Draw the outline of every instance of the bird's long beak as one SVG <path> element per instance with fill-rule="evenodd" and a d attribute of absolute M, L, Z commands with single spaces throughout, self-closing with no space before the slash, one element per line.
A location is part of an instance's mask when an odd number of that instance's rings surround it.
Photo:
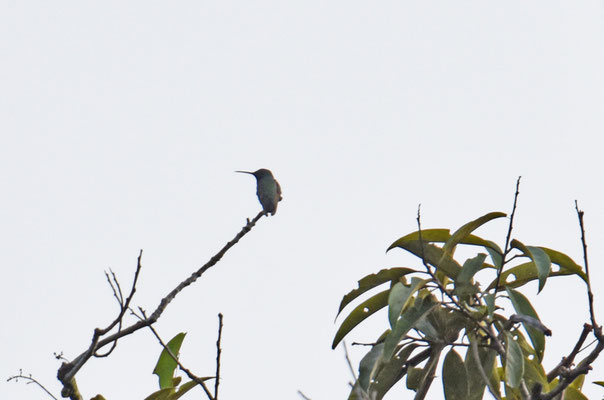
<path fill-rule="evenodd" d="M 253 172 L 245 171 L 234 171 L 237 173 L 243 173 L 250 174 L 254 175 L 254 174 Z"/>

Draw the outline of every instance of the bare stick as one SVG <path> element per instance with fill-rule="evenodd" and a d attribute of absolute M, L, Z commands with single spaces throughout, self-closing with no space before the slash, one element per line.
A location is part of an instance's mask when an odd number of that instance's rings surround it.
<path fill-rule="evenodd" d="M 513 223 L 515 215 L 517 205 L 517 201 L 519 196 L 519 188 L 521 176 L 519 176 L 516 183 L 516 191 L 514 197 L 512 212 L 510 216 L 510 220 L 508 228 L 504 250 L 502 257 L 502 266 L 498 269 L 497 274 L 495 288 L 494 286 L 495 293 L 498 291 L 500 280 L 504 265 L 507 263 L 506 258 L 510 250 L 511 235 L 513 230 Z"/>
<path fill-rule="evenodd" d="M 305 395 L 299 390 L 296 392 L 305 400 L 311 400 L 310 398 Z"/>
<path fill-rule="evenodd" d="M 34 383 L 35 384 L 48 394 L 52 399 L 58 400 L 47 388 L 38 381 L 29 374 L 28 376 L 24 375 L 23 374 L 21 368 L 18 375 L 12 376 L 7 379 L 7 383 L 14 379 L 16 383 L 19 379 L 23 379 L 29 382 L 26 383 L 28 384 Z"/>
<path fill-rule="evenodd" d="M 347 347 L 345 341 L 343 341 L 343 345 L 345 356 L 346 361 L 349 368 L 351 372 L 351 374 L 355 382 L 357 381 L 357 377 L 350 359 Z"/>
<path fill-rule="evenodd" d="M 214 399 L 217 400 L 218 398 L 218 393 L 220 377 L 220 359 L 222 350 L 221 349 L 221 339 L 223 324 L 223 317 L 222 313 L 219 313 L 218 316 L 219 321 L 218 336 L 216 343 L 217 352 L 216 361 L 216 373 Z"/>
<path fill-rule="evenodd" d="M 139 256 L 139 266 L 136 273 L 131 294 L 127 300 L 118 317 L 108 328 L 102 329 L 95 329 L 91 343 L 87 350 L 86 350 L 69 363 L 63 363 L 58 371 L 57 377 L 63 385 L 62 395 L 65 397 L 70 397 L 74 390 L 72 379 L 80 369 L 97 350 L 109 344 L 113 343 L 120 338 L 133 333 L 140 329 L 147 327 L 156 322 L 170 302 L 176 297 L 180 291 L 194 282 L 206 271 L 217 263 L 232 246 L 233 246 L 252 229 L 260 218 L 266 214 L 262 211 L 252 220 L 247 219 L 247 223 L 235 237 L 230 241 L 205 264 L 196 271 L 188 278 L 182 282 L 160 301 L 160 303 L 150 317 L 140 320 L 133 324 L 103 339 L 99 338 L 110 331 L 122 319 L 124 314 L 128 308 L 131 297 L 134 294 L 136 281 L 140 267 L 140 259 L 142 252 Z"/>
<path fill-rule="evenodd" d="M 584 222 L 583 218 L 584 216 L 584 212 L 578 208 L 578 203 L 575 199 L 575 205 L 579 222 L 581 233 L 581 239 L 583 250 L 584 261 L 586 274 L 587 278 L 587 286 L 589 309 L 592 326 L 594 334 L 598 340 L 604 340 L 601 327 L 597 323 L 596 321 L 593 303 L 594 298 L 591 286 L 590 274 L 588 260 L 587 250 L 587 246 L 585 234 Z"/>

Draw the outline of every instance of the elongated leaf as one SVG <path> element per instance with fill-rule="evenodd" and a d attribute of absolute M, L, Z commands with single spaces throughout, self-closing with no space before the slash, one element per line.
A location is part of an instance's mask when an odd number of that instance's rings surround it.
<path fill-rule="evenodd" d="M 604 387 L 604 381 L 595 381 L 591 383 L 598 385 L 602 387 Z"/>
<path fill-rule="evenodd" d="M 465 364 L 467 372 L 468 382 L 468 400 L 479 400 L 483 399 L 484 392 L 487 384 L 484 380 L 479 368 L 479 362 L 483 371 L 487 378 L 491 375 L 495 362 L 495 359 L 497 354 L 495 350 L 485 347 L 478 347 L 478 338 L 474 336 L 470 337 L 471 346 L 476 346 L 476 350 L 478 354 L 478 359 L 475 358 L 473 349 L 470 347 L 466 353 L 465 360 Z"/>
<path fill-rule="evenodd" d="M 501 212 L 491 212 L 465 224 L 457 230 L 445 244 L 443 247 L 444 254 L 448 256 L 452 256 L 455 248 L 458 244 L 463 242 L 469 234 L 484 224 L 494 219 L 504 217 L 507 215 Z"/>
<path fill-rule="evenodd" d="M 465 364 L 459 354 L 455 350 L 451 349 L 445 357 L 443 364 L 443 374 L 442 378 L 445 397 L 446 400 L 468 400 L 468 378 Z"/>
<path fill-rule="evenodd" d="M 439 271 L 451 278 L 455 279 L 462 267 L 452 258 L 444 254 L 441 248 L 423 241 L 415 240 L 401 242 L 400 247 L 410 252 L 434 267 Z"/>
<path fill-rule="evenodd" d="M 177 391 L 172 393 L 168 396 L 168 400 L 174 400 L 178 399 L 183 396 L 190 390 L 198 385 L 198 383 L 194 381 L 189 381 L 179 386 Z M 205 381 L 216 378 L 214 377 L 201 377 L 200 380 L 205 382 Z"/>
<path fill-rule="evenodd" d="M 497 269 L 501 268 L 503 260 L 503 252 L 496 243 L 495 243 L 491 241 L 487 241 L 488 245 L 484 246 L 491 258 L 495 267 Z"/>
<path fill-rule="evenodd" d="M 525 382 L 528 387 L 532 388 L 536 383 L 540 384 L 544 393 L 549 392 L 551 388 L 547 379 L 547 377 L 542 365 L 534 359 L 532 360 L 525 357 L 524 360 L 524 376 Z"/>
<path fill-rule="evenodd" d="M 335 336 L 332 344 L 332 348 L 335 348 L 344 337 L 355 327 L 366 318 L 387 305 L 390 288 L 373 296 L 355 308 L 346 318 L 342 323 Z"/>
<path fill-rule="evenodd" d="M 358 281 L 358 288 L 353 290 L 344 296 L 339 307 L 338 314 L 351 302 L 364 293 L 386 282 L 397 281 L 403 276 L 417 271 L 408 268 L 393 268 L 389 269 L 383 269 L 377 273 L 366 276 Z"/>
<path fill-rule="evenodd" d="M 580 391 L 582 389 L 585 379 L 586 375 L 582 374 L 583 375 L 580 375 L 569 385 Z"/>
<path fill-rule="evenodd" d="M 516 288 L 522 286 L 531 281 L 538 279 L 537 269 L 533 261 L 521 264 L 502 272 L 498 288 L 497 289 L 498 291 L 503 290 L 507 287 Z M 562 268 L 560 271 L 550 272 L 549 276 L 552 277 L 562 276 L 574 274 L 574 273 Z M 487 291 L 494 288 L 496 283 L 496 278 L 488 285 Z M 511 276 L 514 279 L 510 279 Z"/>
<path fill-rule="evenodd" d="M 383 352 L 384 343 L 380 343 L 373 346 L 371 350 L 365 355 L 359 364 L 359 374 L 358 381 L 362 389 L 367 392 L 372 377 L 380 359 Z"/>
<path fill-rule="evenodd" d="M 174 386 L 173 383 L 174 372 L 178 364 L 165 348 L 161 353 L 157 363 L 153 371 L 159 378 L 159 383 L 160 389 L 168 388 Z M 174 356 L 178 357 L 181 345 L 186 334 L 181 332 L 175 336 L 168 342 L 167 346 Z"/>
<path fill-rule="evenodd" d="M 144 400 L 167 400 L 171 394 L 175 392 L 175 388 L 171 387 L 166 387 L 168 388 L 161 389 L 153 393 L 145 398 Z"/>
<path fill-rule="evenodd" d="M 422 229 L 421 236 L 422 241 L 432 243 L 446 243 L 451 237 L 449 229 Z M 472 245 L 481 246 L 494 251 L 501 255 L 502 251 L 495 243 L 470 234 L 465 237 L 459 244 Z M 417 241 L 420 239 L 419 231 L 414 232 L 400 238 L 390 245 L 387 250 L 388 251 L 396 247 L 403 247 L 404 242 Z"/>
<path fill-rule="evenodd" d="M 538 292 L 540 292 L 543 288 L 549 275 L 551 268 L 551 261 L 545 251 L 538 247 L 532 246 L 527 246 L 527 248 L 530 252 L 530 256 L 537 268 L 537 272 L 539 281 L 539 287 Z"/>
<path fill-rule="evenodd" d="M 524 361 L 522 351 L 519 345 L 513 338 L 511 334 L 506 332 L 506 354 L 505 377 L 507 385 L 513 388 L 519 388 L 524 372 Z"/>
<path fill-rule="evenodd" d="M 568 272 L 568 274 L 576 274 L 582 278 L 587 283 L 587 277 L 581 266 L 575 263 L 570 257 L 563 253 L 544 247 L 540 247 L 548 256 L 550 258 L 551 262 L 559 266 L 563 270 Z"/>
<path fill-rule="evenodd" d="M 542 290 L 549 275 L 551 268 L 551 262 L 546 252 L 541 249 L 541 248 L 533 246 L 527 246 L 515 239 L 511 241 L 511 246 L 518 249 L 523 252 L 523 254 L 531 259 L 536 267 L 537 277 L 539 280 L 539 286 L 538 293 Z"/>
<path fill-rule="evenodd" d="M 399 282 L 394 285 L 390 291 L 388 302 L 389 306 L 389 321 L 392 328 L 395 324 L 402 312 L 412 299 L 411 296 L 422 287 L 429 280 L 423 280 L 414 276 L 410 286 L 406 286 Z"/>
<path fill-rule="evenodd" d="M 379 369 L 368 390 L 369 398 L 374 399 L 374 395 L 376 400 L 381 400 L 390 389 L 396 383 L 405 376 L 406 372 L 403 368 L 414 349 L 418 346 L 412 343 L 397 350 L 394 357 L 389 361 L 382 364 Z"/>
<path fill-rule="evenodd" d="M 540 321 L 538 314 L 536 312 L 527 298 L 520 292 L 510 288 L 506 288 L 513 306 L 517 313 L 528 316 Z M 539 360 L 542 363 L 545 346 L 545 337 L 543 332 L 533 327 L 526 323 L 523 323 L 523 326 L 527 332 L 535 350 Z"/>
<path fill-rule="evenodd" d="M 496 297 L 494 293 L 489 293 L 489 294 L 485 296 L 485 302 L 487 306 L 488 314 L 489 318 L 492 318 L 493 314 L 495 310 L 495 301 Z"/>
<path fill-rule="evenodd" d="M 402 315 L 398 320 L 393 330 L 386 336 L 384 351 L 384 359 L 389 360 L 392 358 L 395 348 L 403 337 L 413 328 L 417 321 L 433 308 L 436 304 L 431 297 L 421 298 L 417 297 L 415 300 L 414 305 L 405 312 Z"/>

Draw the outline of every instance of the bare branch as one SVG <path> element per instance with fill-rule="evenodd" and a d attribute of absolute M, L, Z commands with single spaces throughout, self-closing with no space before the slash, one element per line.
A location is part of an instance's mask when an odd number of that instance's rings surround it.
<path fill-rule="evenodd" d="M 310 398 L 305 395 L 299 390 L 296 392 L 305 400 L 311 400 Z"/>
<path fill-rule="evenodd" d="M 509 260 L 506 261 L 506 258 L 510 250 L 511 235 L 513 230 L 513 223 L 517 206 L 517 202 L 519 195 L 519 188 L 521 176 L 519 176 L 516 183 L 516 191 L 514 197 L 512 212 L 510 216 L 510 220 L 508 228 L 504 250 L 502 257 L 502 263 L 501 267 L 497 271 L 496 283 L 494 287 L 495 293 L 496 293 L 499 287 L 500 280 L 501 276 L 504 266 Z"/>
<path fill-rule="evenodd" d="M 345 340 L 344 342 L 343 340 L 343 345 L 345 356 L 346 361 L 349 368 L 352 376 L 355 382 L 357 381 L 357 377 L 349 355 Z"/>
<path fill-rule="evenodd" d="M 266 214 L 262 211 L 252 220 L 247 219 L 247 223 L 235 237 L 230 241 L 205 264 L 196 271 L 188 278 L 183 281 L 166 296 L 162 299 L 157 307 L 150 317 L 141 320 L 102 339 L 100 337 L 106 334 L 121 321 L 126 311 L 129 307 L 130 300 L 134 294 L 136 282 L 140 268 L 140 261 L 142 254 L 142 250 L 139 256 L 139 262 L 132 289 L 131 294 L 125 303 L 118 317 L 105 329 L 95 328 L 91 343 L 87 350 L 82 353 L 69 363 L 63 363 L 58 371 L 57 377 L 64 387 L 62 393 L 63 397 L 70 397 L 74 389 L 72 379 L 80 369 L 96 351 L 109 344 L 112 344 L 120 338 L 131 334 L 156 322 L 171 301 L 186 287 L 190 285 L 194 282 L 205 272 L 219 261 L 229 249 L 233 246 L 254 227 L 257 221 Z"/>
<path fill-rule="evenodd" d="M 573 363 L 576 356 L 579 352 L 588 335 L 592 329 L 592 326 L 588 324 L 584 324 L 582 332 L 577 342 L 571 352 L 567 357 L 563 357 L 560 363 L 551 371 L 547 375 L 548 382 L 552 381 L 561 374 L 561 371 L 568 369 Z"/>
<path fill-rule="evenodd" d="M 590 316 L 592 327 L 594 334 L 601 342 L 604 338 L 602 335 L 602 328 L 597 324 L 595 316 L 594 307 L 594 297 L 592 292 L 588 259 L 587 250 L 587 246 L 584 223 L 584 212 L 578 208 L 578 203 L 575 199 L 575 205 L 580 227 L 581 233 L 581 241 L 583 249 L 583 253 L 585 268 L 587 279 L 587 289 L 589 308 Z"/>
<path fill-rule="evenodd" d="M 12 376 L 7 379 L 7 383 L 13 380 L 17 383 L 19 379 L 23 379 L 26 380 L 28 385 L 29 384 L 34 383 L 50 396 L 53 399 L 58 400 L 47 388 L 38 381 L 34 378 L 33 378 L 31 374 L 27 375 L 23 375 L 21 368 L 18 375 Z"/>
<path fill-rule="evenodd" d="M 218 399 L 218 395 L 220 376 L 220 359 L 222 350 L 221 349 L 221 339 L 223 324 L 223 313 L 218 313 L 219 324 L 218 331 L 218 335 L 216 343 L 217 352 L 216 361 L 216 367 L 215 386 L 214 399 L 216 400 Z"/>

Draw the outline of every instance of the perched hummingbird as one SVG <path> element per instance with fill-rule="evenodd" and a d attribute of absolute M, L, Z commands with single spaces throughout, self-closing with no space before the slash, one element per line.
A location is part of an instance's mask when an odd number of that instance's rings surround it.
<path fill-rule="evenodd" d="M 267 169 L 260 169 L 254 172 L 244 171 L 234 171 L 240 173 L 244 173 L 254 175 L 257 181 L 257 195 L 265 213 L 273 215 L 276 213 L 278 202 L 282 200 L 280 184 L 274 179 L 271 171 Z"/>

